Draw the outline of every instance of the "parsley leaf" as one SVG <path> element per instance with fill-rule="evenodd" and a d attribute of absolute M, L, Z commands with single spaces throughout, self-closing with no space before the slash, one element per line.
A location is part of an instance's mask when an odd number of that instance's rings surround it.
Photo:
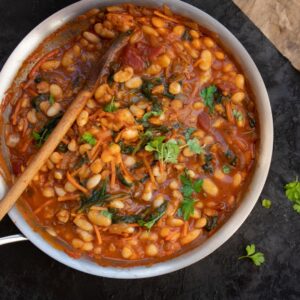
<path fill-rule="evenodd" d="M 100 214 L 110 219 L 112 219 L 112 213 L 107 210 L 102 210 L 101 209 Z"/>
<path fill-rule="evenodd" d="M 49 100 L 50 105 L 53 105 L 55 103 L 55 99 L 53 95 L 51 93 L 49 96 L 48 102 Z"/>
<path fill-rule="evenodd" d="M 293 202 L 293 209 L 298 213 L 300 213 L 300 183 L 298 180 L 298 178 L 296 178 L 296 180 L 285 185 L 285 194 L 288 199 Z"/>
<path fill-rule="evenodd" d="M 96 140 L 96 139 L 92 134 L 88 132 L 84 132 L 84 133 L 81 137 L 81 141 L 84 142 L 85 142 L 93 146 L 95 145 L 97 141 Z"/>
<path fill-rule="evenodd" d="M 185 174 L 180 176 L 180 180 L 182 184 L 182 186 L 181 190 L 183 194 L 183 200 L 177 213 L 179 216 L 183 216 L 184 220 L 188 220 L 191 215 L 193 214 L 194 210 L 195 201 L 192 197 L 192 194 L 195 192 L 199 193 L 202 189 L 203 181 L 202 179 L 198 179 L 193 182 L 187 174 L 185 171 Z"/>
<path fill-rule="evenodd" d="M 195 200 L 191 198 L 184 198 L 182 202 L 180 207 L 184 220 L 188 220 L 190 216 L 194 213 L 194 208 Z"/>
<path fill-rule="evenodd" d="M 118 109 L 114 103 L 115 97 L 112 97 L 112 98 L 111 102 L 105 105 L 104 110 L 106 112 L 113 112 L 117 110 Z"/>
<path fill-rule="evenodd" d="M 164 148 L 162 159 L 163 160 L 167 163 L 177 163 L 177 158 L 179 154 L 180 150 L 176 140 L 170 140 L 163 144 Z"/>
<path fill-rule="evenodd" d="M 270 208 L 272 203 L 269 199 L 263 199 L 262 202 L 262 206 L 266 208 Z"/>
<path fill-rule="evenodd" d="M 229 174 L 231 170 L 231 168 L 227 165 L 223 165 L 222 169 L 224 174 Z"/>
<path fill-rule="evenodd" d="M 209 108 L 209 112 L 212 113 L 214 112 L 214 94 L 218 91 L 216 86 L 215 85 L 211 85 L 205 88 L 201 91 L 200 95 L 203 99 L 204 100 L 204 104 Z"/>
<path fill-rule="evenodd" d="M 238 259 L 242 259 L 247 258 L 251 259 L 256 266 L 259 266 L 265 262 L 264 254 L 261 252 L 256 252 L 255 245 L 253 244 L 249 245 L 246 248 L 247 255 L 239 257 Z"/>
<path fill-rule="evenodd" d="M 173 140 L 170 140 L 165 143 L 163 143 L 165 136 L 157 136 L 159 137 L 154 137 L 150 142 L 149 141 L 145 147 L 145 150 L 149 152 L 156 152 L 157 154 L 158 159 L 167 163 L 177 163 L 177 158 L 179 154 L 180 150 L 177 141 Z"/>
<path fill-rule="evenodd" d="M 142 122 L 147 122 L 149 118 L 157 116 L 160 116 L 162 113 L 162 111 L 151 111 L 146 113 L 145 113 L 143 117 L 142 118 Z"/>
<path fill-rule="evenodd" d="M 201 191 L 203 184 L 203 179 L 198 179 L 194 181 L 193 188 L 195 192 L 199 193 Z"/>
<path fill-rule="evenodd" d="M 198 139 L 196 138 L 194 138 L 189 140 L 188 139 L 187 144 L 188 146 L 191 151 L 197 154 L 201 154 L 204 153 L 204 149 L 200 146 L 200 143 Z"/>
<path fill-rule="evenodd" d="M 35 131 L 33 131 L 32 134 L 33 138 L 35 141 L 39 141 L 41 137 L 39 133 Z"/>
<path fill-rule="evenodd" d="M 204 149 L 200 146 L 200 143 L 198 139 L 196 138 L 191 139 L 191 136 L 196 129 L 191 127 L 192 128 L 187 128 L 184 134 L 186 141 L 188 146 L 191 151 L 197 154 L 201 154 L 204 153 Z"/>

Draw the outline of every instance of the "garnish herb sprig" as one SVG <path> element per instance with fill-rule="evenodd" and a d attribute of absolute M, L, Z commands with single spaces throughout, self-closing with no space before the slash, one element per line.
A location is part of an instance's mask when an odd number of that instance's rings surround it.
<path fill-rule="evenodd" d="M 261 252 L 256 252 L 255 245 L 254 244 L 248 245 L 246 248 L 247 255 L 242 256 L 237 259 L 243 259 L 247 258 L 251 260 L 257 266 L 259 266 L 265 262 L 264 254 Z"/>

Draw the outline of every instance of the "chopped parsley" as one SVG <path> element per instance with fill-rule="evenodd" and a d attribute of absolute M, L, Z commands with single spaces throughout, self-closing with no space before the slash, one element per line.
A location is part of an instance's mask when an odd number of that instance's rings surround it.
<path fill-rule="evenodd" d="M 189 176 L 188 175 L 186 171 L 184 174 L 180 176 L 180 181 L 181 179 L 182 186 L 181 190 L 183 194 L 183 199 L 177 213 L 178 216 L 182 216 L 184 220 L 188 220 L 193 213 L 194 213 L 194 209 L 195 201 L 192 197 L 193 193 L 198 193 L 202 190 L 203 181 L 202 179 L 198 179 L 194 181 L 193 182 Z"/>
<path fill-rule="evenodd" d="M 234 118 L 238 121 L 242 121 L 243 119 L 243 114 L 239 111 L 235 109 L 233 109 L 233 114 Z"/>
<path fill-rule="evenodd" d="M 242 256 L 237 259 L 242 259 L 246 258 L 251 259 L 253 263 L 257 266 L 259 266 L 265 262 L 264 254 L 261 252 L 256 252 L 255 245 L 253 244 L 249 245 L 246 248 L 247 255 Z"/>
<path fill-rule="evenodd" d="M 221 103 L 222 99 L 222 95 L 221 93 L 215 85 L 211 85 L 201 90 L 200 95 L 204 102 L 205 106 L 206 106 L 209 108 L 209 112 L 212 113 L 214 112 L 214 108 L 215 102 L 217 103 Z"/>
<path fill-rule="evenodd" d="M 48 102 L 49 100 L 50 105 L 53 105 L 55 103 L 55 99 L 53 95 L 51 93 L 49 96 Z"/>
<path fill-rule="evenodd" d="M 188 141 L 191 137 L 191 136 L 196 130 L 196 128 L 190 127 L 191 128 L 187 128 L 184 134 L 186 141 Z"/>
<path fill-rule="evenodd" d="M 95 137 L 89 132 L 84 132 L 84 133 L 81 137 L 81 141 L 84 142 L 85 142 L 93 146 L 95 145 L 97 141 Z"/>
<path fill-rule="evenodd" d="M 171 139 L 164 143 L 163 141 L 165 140 L 165 136 L 157 136 L 159 137 L 155 137 L 150 141 L 149 141 L 145 147 L 145 150 L 149 152 L 155 152 L 158 160 L 168 163 L 177 163 L 177 158 L 179 154 L 180 150 L 178 143 L 175 140 Z"/>
<path fill-rule="evenodd" d="M 224 174 L 229 174 L 231 172 L 231 168 L 227 165 L 223 165 L 222 168 Z"/>
<path fill-rule="evenodd" d="M 113 112 L 117 110 L 118 109 L 116 105 L 114 104 L 115 98 L 116 97 L 112 97 L 112 98 L 111 102 L 105 105 L 104 110 L 106 112 Z"/>
<path fill-rule="evenodd" d="M 191 151 L 197 154 L 201 154 L 204 153 L 204 149 L 202 148 L 198 139 L 196 138 L 195 138 L 188 140 L 187 143 L 188 146 Z"/>
<path fill-rule="evenodd" d="M 298 213 L 300 213 L 300 183 L 298 180 L 298 178 L 296 178 L 296 180 L 287 184 L 284 186 L 285 190 L 285 194 L 288 199 L 293 203 L 293 209 Z"/>
<path fill-rule="evenodd" d="M 102 210 L 101 209 L 100 214 L 110 219 L 112 219 L 112 213 L 107 210 Z"/>
<path fill-rule="evenodd" d="M 188 146 L 191 151 L 197 154 L 201 154 L 204 153 L 204 149 L 202 148 L 198 139 L 196 138 L 191 139 L 192 134 L 196 131 L 196 129 L 191 127 L 192 128 L 187 128 L 184 134 L 186 141 Z"/>

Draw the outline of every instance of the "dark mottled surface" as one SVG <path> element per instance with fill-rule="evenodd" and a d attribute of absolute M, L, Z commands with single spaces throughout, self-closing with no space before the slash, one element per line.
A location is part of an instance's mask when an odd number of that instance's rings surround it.
<path fill-rule="evenodd" d="M 300 171 L 300 74 L 291 65 L 257 29 L 231 1 L 215 0 L 194 0 L 188 2 L 202 9 L 217 19 L 236 35 L 254 59 L 265 81 L 271 101 L 275 124 L 275 142 L 271 170 L 261 197 L 272 198 L 272 209 L 263 209 L 259 201 L 248 219 L 233 237 L 209 257 L 187 268 L 171 274 L 155 278 L 132 281 L 128 280 L 114 280 L 90 276 L 71 269 L 51 259 L 28 242 L 0 247 L 0 299 L 139 299 L 275 299 L 300 299 L 300 216 L 292 210 L 290 202 L 285 198 L 282 187 L 286 182 L 295 178 Z M 0 68 L 13 49 L 28 32 L 41 21 L 57 10 L 73 2 L 72 0 L 0 0 Z M 258 249 L 265 253 L 266 263 L 259 268 L 246 261 L 236 260 L 244 251 L 244 247 L 250 243 L 255 243 Z M 18 232 L 10 220 L 6 218 L 0 224 L 0 236 Z"/>

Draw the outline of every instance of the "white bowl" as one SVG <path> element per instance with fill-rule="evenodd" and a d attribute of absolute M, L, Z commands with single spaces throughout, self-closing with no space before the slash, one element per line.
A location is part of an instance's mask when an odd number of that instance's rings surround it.
<path fill-rule="evenodd" d="M 241 67 L 249 82 L 256 99 L 256 105 L 260 122 L 260 135 L 259 154 L 251 182 L 241 204 L 223 226 L 212 236 L 202 244 L 192 250 L 172 259 L 149 266 L 142 266 L 126 268 L 108 267 L 101 266 L 86 258 L 74 259 L 63 252 L 54 248 L 27 224 L 20 212 L 14 207 L 8 215 L 24 235 L 35 245 L 44 252 L 56 260 L 72 268 L 94 275 L 113 278 L 141 278 L 157 276 L 178 270 L 197 262 L 213 252 L 232 236 L 242 224 L 250 213 L 260 195 L 267 177 L 271 160 L 273 144 L 273 122 L 269 98 L 262 78 L 255 64 L 243 46 L 224 26 L 207 14 L 193 6 L 177 0 L 164 0 L 163 3 L 167 5 L 176 13 L 190 18 L 211 31 L 217 33 L 220 39 Z M 26 36 L 10 56 L 3 68 L 0 75 L 0 99 L 3 99 L 5 92 L 10 86 L 22 63 L 48 35 L 76 16 L 92 8 L 127 2 L 143 5 L 154 6 L 162 6 L 162 0 L 136 0 L 126 1 L 108 0 L 104 1 L 94 0 L 83 0 L 61 10 L 54 14 L 39 25 Z M 3 193 L 5 185 L 2 180 L 0 187 Z"/>

